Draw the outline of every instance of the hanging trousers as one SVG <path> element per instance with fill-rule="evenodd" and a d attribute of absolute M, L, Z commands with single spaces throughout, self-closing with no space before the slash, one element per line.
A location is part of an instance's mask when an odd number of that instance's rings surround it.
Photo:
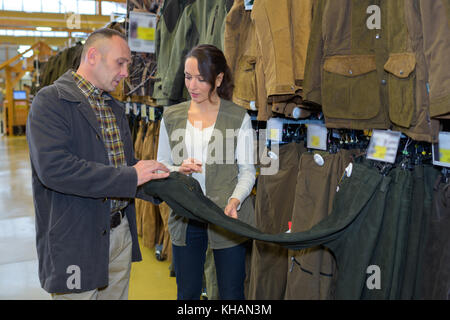
<path fill-rule="evenodd" d="M 351 155 L 359 153 L 358 149 L 353 151 L 341 149 L 338 153 L 334 154 L 323 152 L 306 153 L 302 154 L 299 165 L 294 205 L 292 213 L 292 232 L 299 232 L 308 230 L 328 216 L 331 212 L 337 186 L 347 166 L 351 160 Z M 332 253 L 326 247 L 318 246 L 296 251 L 289 250 L 287 277 L 287 284 L 285 298 L 297 300 L 304 299 L 330 299 L 333 295 L 332 284 L 336 277 L 336 263 Z M 324 161 L 323 165 L 317 164 L 314 159 L 314 153 L 320 154 Z"/>
<path fill-rule="evenodd" d="M 279 161 L 279 169 L 276 175 L 265 175 L 258 177 L 255 207 L 255 213 L 256 227 L 260 230 L 267 233 L 278 233 L 287 231 L 293 207 L 299 159 L 305 149 L 301 144 L 293 143 L 280 146 L 278 155 Z M 254 241 L 252 250 L 250 279 L 249 288 L 248 299 L 282 299 L 285 293 L 288 250 L 275 244 L 259 241 Z"/>
<path fill-rule="evenodd" d="M 344 176 L 339 185 L 339 191 L 336 193 L 330 215 L 308 230 L 301 232 L 271 234 L 265 233 L 241 221 L 228 217 L 210 200 L 204 196 L 198 183 L 192 178 L 173 172 L 167 179 L 151 181 L 143 186 L 147 194 L 160 198 L 167 202 L 177 215 L 196 220 L 216 224 L 241 236 L 278 244 L 289 249 L 298 250 L 323 245 L 332 251 L 336 259 L 338 274 L 335 287 L 335 299 L 369 299 L 381 297 L 390 298 L 392 292 L 396 292 L 398 273 L 404 260 L 405 239 L 409 237 L 404 221 L 410 219 L 405 213 L 411 204 L 406 205 L 402 193 L 410 194 L 414 173 L 400 168 L 392 170 L 389 174 L 383 174 L 376 168 L 372 167 L 370 161 L 354 162 L 351 177 Z M 387 275 L 387 281 L 375 291 L 367 285 L 369 278 L 368 271 L 373 264 L 381 267 L 381 280 Z M 393 226 L 387 225 L 390 220 Z M 378 244 L 385 244 L 384 248 Z"/>
<path fill-rule="evenodd" d="M 418 280 L 418 289 L 416 293 L 416 298 L 424 299 L 443 300 L 450 300 L 450 210 L 450 182 L 438 176 L 435 181 L 431 216 L 427 224 L 427 233 L 423 258 L 421 266 L 421 270 L 422 278 Z"/>

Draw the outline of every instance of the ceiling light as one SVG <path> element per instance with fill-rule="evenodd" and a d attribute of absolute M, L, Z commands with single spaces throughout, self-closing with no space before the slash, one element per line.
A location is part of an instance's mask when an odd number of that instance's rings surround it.
<path fill-rule="evenodd" d="M 52 28 L 50 27 L 36 27 L 36 30 L 39 31 L 52 31 Z"/>

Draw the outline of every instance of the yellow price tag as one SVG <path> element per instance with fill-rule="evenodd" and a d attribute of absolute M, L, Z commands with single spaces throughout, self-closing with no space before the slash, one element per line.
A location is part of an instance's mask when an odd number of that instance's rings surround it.
<path fill-rule="evenodd" d="M 270 140 L 278 140 L 279 138 L 279 130 L 277 129 L 271 129 L 270 132 Z"/>
<path fill-rule="evenodd" d="M 440 154 L 440 159 L 439 161 L 443 162 L 450 163 L 450 149 L 441 149 L 439 150 Z"/>
<path fill-rule="evenodd" d="M 149 119 L 152 121 L 155 121 L 155 107 L 150 107 L 149 111 L 150 111 Z"/>
<path fill-rule="evenodd" d="M 315 147 L 319 147 L 320 145 L 320 137 L 318 136 L 312 136 L 311 139 L 311 145 Z"/>
<path fill-rule="evenodd" d="M 138 27 L 137 30 L 137 38 L 143 40 L 154 41 L 155 39 L 155 28 L 143 27 Z"/>
<path fill-rule="evenodd" d="M 374 146 L 375 151 L 373 155 L 374 158 L 383 159 L 385 159 L 387 151 L 387 147 L 385 146 Z"/>

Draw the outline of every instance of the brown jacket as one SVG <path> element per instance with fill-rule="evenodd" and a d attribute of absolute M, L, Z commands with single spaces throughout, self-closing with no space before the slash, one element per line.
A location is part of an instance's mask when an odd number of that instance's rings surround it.
<path fill-rule="evenodd" d="M 327 126 L 337 128 L 368 129 L 372 128 L 400 130 L 416 140 L 432 142 L 437 141 L 438 121 L 430 119 L 430 102 L 427 92 L 427 82 L 432 76 L 424 53 L 428 52 L 422 38 L 426 38 L 422 22 L 430 17 L 420 8 L 421 0 L 380 1 L 358 0 L 319 0 L 314 11 L 312 32 L 309 44 L 305 74 L 304 90 L 305 100 L 321 104 Z M 445 56 L 436 56 L 439 61 L 445 61 Z"/>

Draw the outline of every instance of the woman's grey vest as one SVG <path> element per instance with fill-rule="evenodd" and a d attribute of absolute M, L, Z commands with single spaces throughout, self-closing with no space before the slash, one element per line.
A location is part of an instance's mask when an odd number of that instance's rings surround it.
<path fill-rule="evenodd" d="M 238 132 L 242 124 L 246 110 L 226 100 L 221 99 L 220 107 L 212 136 L 209 142 L 208 149 L 207 163 L 202 165 L 205 171 L 205 178 L 206 196 L 221 208 L 225 208 L 234 190 L 238 180 L 238 166 L 235 159 Z M 165 108 L 163 117 L 169 139 L 174 165 L 180 166 L 182 161 L 188 157 L 186 146 L 184 141 L 190 101 Z M 243 242 L 248 239 L 234 234 L 216 225 L 208 225 L 208 234 L 209 244 L 212 249 L 219 249 L 231 247 Z M 186 234 L 188 219 L 178 216 L 172 211 L 169 218 L 169 230 L 172 242 L 180 247 L 186 245 Z M 251 200 L 248 196 L 238 212 L 238 219 L 254 226 L 254 208 Z"/>

